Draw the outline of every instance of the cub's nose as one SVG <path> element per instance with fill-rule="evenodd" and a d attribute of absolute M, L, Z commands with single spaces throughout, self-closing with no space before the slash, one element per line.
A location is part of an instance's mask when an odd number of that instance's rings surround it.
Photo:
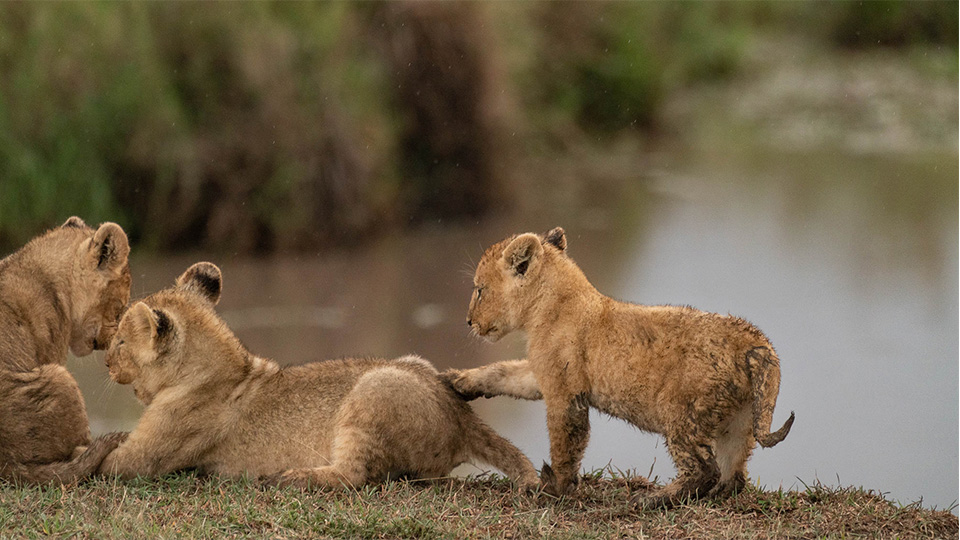
<path fill-rule="evenodd" d="M 468 326 L 472 326 L 472 320 L 469 318 L 467 318 L 467 322 L 466 320 Z"/>

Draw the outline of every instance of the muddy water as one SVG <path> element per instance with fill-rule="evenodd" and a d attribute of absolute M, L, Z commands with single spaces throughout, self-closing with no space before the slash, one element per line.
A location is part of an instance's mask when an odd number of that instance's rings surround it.
<path fill-rule="evenodd" d="M 793 409 L 798 417 L 790 437 L 775 448 L 757 451 L 750 463 L 751 479 L 767 487 L 802 488 L 801 482 L 864 486 L 888 493 L 894 500 L 946 507 L 957 499 L 958 453 L 958 247 L 956 154 L 951 152 L 895 157 L 829 152 L 722 155 L 686 147 L 653 153 L 643 170 L 600 189 L 564 188 L 536 209 L 515 209 L 500 217 L 468 226 L 440 223 L 350 251 L 263 259 L 198 254 L 132 261 L 135 297 L 168 285 L 189 263 L 208 258 L 222 267 L 225 279 L 220 311 L 250 350 L 288 365 L 338 356 L 422 354 L 441 368 L 474 366 L 523 355 L 523 336 L 511 336 L 494 345 L 471 339 L 464 324 L 473 266 L 485 246 L 510 233 L 562 225 L 568 230 L 570 253 L 600 290 L 617 298 L 644 303 L 686 304 L 748 318 L 769 334 L 782 359 L 782 385 L 775 423 L 779 426 Z M 591 441 L 583 464 L 587 470 L 608 466 L 668 478 L 675 474 L 661 439 L 599 414 L 591 414 Z M 100 354 L 69 362 L 86 396 L 94 433 L 133 428 L 141 410 L 129 388 L 108 383 Z M 475 402 L 479 414 L 516 443 L 538 464 L 549 458 L 543 405 L 500 398 Z M 460 473 L 478 473 L 475 467 L 462 467 Z"/>

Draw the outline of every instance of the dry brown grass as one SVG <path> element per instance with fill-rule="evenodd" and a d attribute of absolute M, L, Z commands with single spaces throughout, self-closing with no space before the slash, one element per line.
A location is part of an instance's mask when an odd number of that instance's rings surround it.
<path fill-rule="evenodd" d="M 187 474 L 123 483 L 99 478 L 71 488 L 32 488 L 0 487 L 0 538 L 74 537 L 79 538 L 503 538 L 668 538 L 699 539 L 868 538 L 937 539 L 958 537 L 958 518 L 946 510 L 928 510 L 917 504 L 899 506 L 872 492 L 857 488 L 831 488 L 815 485 L 801 491 L 765 491 L 752 487 L 729 500 L 688 503 L 668 511 L 631 511 L 625 503 L 631 491 L 651 488 L 643 479 L 584 475 L 575 496 L 558 500 L 545 496 L 518 495 L 510 483 L 496 476 L 470 480 L 448 479 L 432 482 L 400 482 L 338 493 L 305 493 L 286 489 L 264 488 L 244 481 L 226 481 Z"/>

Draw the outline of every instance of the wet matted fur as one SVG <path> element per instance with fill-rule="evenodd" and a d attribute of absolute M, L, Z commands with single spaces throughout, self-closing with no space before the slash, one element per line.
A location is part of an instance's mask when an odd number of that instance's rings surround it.
<path fill-rule="evenodd" d="M 627 421 L 643 430 L 663 434 L 679 475 L 659 493 L 635 497 L 633 502 L 644 506 L 670 505 L 685 497 L 728 494 L 743 487 L 747 477 L 746 463 L 757 441 L 763 447 L 773 446 L 786 437 L 794 420 L 794 413 L 776 433 L 769 432 L 780 383 L 779 360 L 771 344 L 757 328 L 740 318 L 701 311 L 690 307 L 636 305 L 617 301 L 598 293 L 566 251 L 567 240 L 561 227 L 542 235 L 529 233 L 513 236 L 490 247 L 482 257 L 475 274 L 467 324 L 478 334 L 494 341 L 516 329 L 527 332 L 527 359 L 502 362 L 466 371 L 450 370 L 443 375 L 467 399 L 505 395 L 532 400 L 542 398 L 546 403 L 552 467 L 545 465 L 541 478 L 547 490 L 558 494 L 568 491 L 578 471 L 589 436 L 589 406 Z"/>

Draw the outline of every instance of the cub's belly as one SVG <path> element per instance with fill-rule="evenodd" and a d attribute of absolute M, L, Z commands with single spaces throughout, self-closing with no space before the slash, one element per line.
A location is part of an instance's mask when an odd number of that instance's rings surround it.
<path fill-rule="evenodd" d="M 253 439 L 245 437 L 232 437 L 206 455 L 201 468 L 208 472 L 226 476 L 238 477 L 242 476 L 255 477 L 272 474 L 290 469 L 322 467 L 330 464 L 331 450 L 328 441 L 314 437 L 305 437 L 292 434 L 287 436 L 266 437 Z"/>
<path fill-rule="evenodd" d="M 638 403 L 629 399 L 595 392 L 590 394 L 590 404 L 598 410 L 609 415 L 626 421 L 642 430 L 655 433 L 662 433 L 661 424 L 656 411 L 652 411 Z"/>

